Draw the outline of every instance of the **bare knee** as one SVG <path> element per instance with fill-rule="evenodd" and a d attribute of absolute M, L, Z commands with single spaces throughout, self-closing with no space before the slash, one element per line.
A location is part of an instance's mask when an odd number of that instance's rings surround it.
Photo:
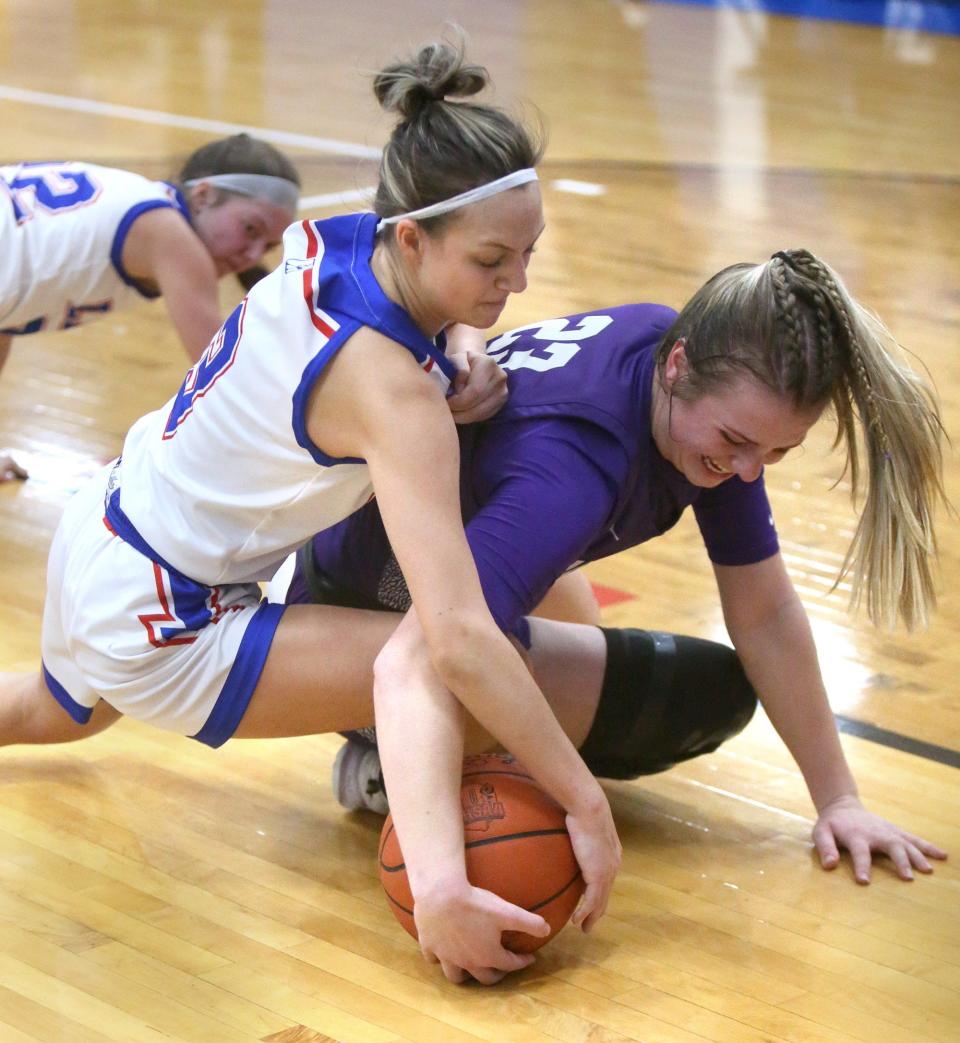
<path fill-rule="evenodd" d="M 25 744 L 46 744 L 70 742 L 89 737 L 107 728 L 121 716 L 117 710 L 101 701 L 94 709 L 89 720 L 84 724 L 77 723 L 54 698 L 44 681 L 42 675 L 0 674 L 0 745 Z"/>

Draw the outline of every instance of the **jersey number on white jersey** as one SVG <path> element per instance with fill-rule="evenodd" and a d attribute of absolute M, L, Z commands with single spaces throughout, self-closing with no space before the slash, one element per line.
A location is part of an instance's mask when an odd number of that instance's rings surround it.
<path fill-rule="evenodd" d="M 35 169 L 36 173 L 21 175 L 8 182 L 11 192 L 11 199 L 18 224 L 30 219 L 38 208 L 50 213 L 60 212 L 87 205 L 95 200 L 101 192 L 101 184 L 85 171 L 74 171 L 65 166 L 41 163 L 37 164 L 23 164 L 19 170 Z"/>
<path fill-rule="evenodd" d="M 175 399 L 162 436 L 165 440 L 173 437 L 179 427 L 193 411 L 195 401 L 207 394 L 216 382 L 231 366 L 236 356 L 243 329 L 243 322 L 247 301 L 245 297 L 215 335 L 195 365 L 189 370 L 178 394 Z"/>

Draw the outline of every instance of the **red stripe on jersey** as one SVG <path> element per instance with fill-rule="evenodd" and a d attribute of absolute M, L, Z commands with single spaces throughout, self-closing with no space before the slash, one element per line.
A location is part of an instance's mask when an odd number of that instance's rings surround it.
<path fill-rule="evenodd" d="M 334 334 L 335 330 L 318 315 L 314 303 L 313 284 L 312 286 L 314 267 L 303 270 L 303 295 L 309 309 L 312 323 L 323 334 L 330 339 Z M 317 257 L 319 250 L 319 241 L 310 221 L 303 221 L 302 225 L 307 239 L 307 259 L 313 260 Z"/>

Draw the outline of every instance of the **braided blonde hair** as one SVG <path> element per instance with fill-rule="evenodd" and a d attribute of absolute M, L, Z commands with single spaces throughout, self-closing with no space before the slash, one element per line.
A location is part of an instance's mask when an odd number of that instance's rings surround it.
<path fill-rule="evenodd" d="M 942 476 L 942 423 L 933 389 L 901 359 L 895 340 L 882 322 L 852 298 L 835 271 L 807 250 L 780 251 L 763 265 L 737 264 L 721 271 L 694 295 L 665 336 L 657 355 L 661 368 L 675 340 L 684 338 L 691 372 L 673 392 L 689 399 L 725 385 L 734 370 L 747 373 L 798 407 L 832 404 L 838 427 L 834 447 L 844 444 L 854 503 L 859 503 L 865 486 L 865 497 L 857 528 L 836 582 L 852 577 L 851 608 L 864 602 L 872 622 L 893 627 L 899 615 L 909 629 L 926 622 L 936 599 L 932 566 L 937 550 L 933 521 L 936 504 L 946 501 Z M 864 481 L 861 453 L 866 455 L 867 475 Z"/>

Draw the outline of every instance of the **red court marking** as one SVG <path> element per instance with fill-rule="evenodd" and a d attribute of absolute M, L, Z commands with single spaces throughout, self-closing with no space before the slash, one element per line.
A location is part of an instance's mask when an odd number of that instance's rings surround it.
<path fill-rule="evenodd" d="M 631 594 L 614 588 L 608 587 L 591 581 L 591 586 L 601 608 L 627 601 L 636 600 L 636 595 Z"/>

